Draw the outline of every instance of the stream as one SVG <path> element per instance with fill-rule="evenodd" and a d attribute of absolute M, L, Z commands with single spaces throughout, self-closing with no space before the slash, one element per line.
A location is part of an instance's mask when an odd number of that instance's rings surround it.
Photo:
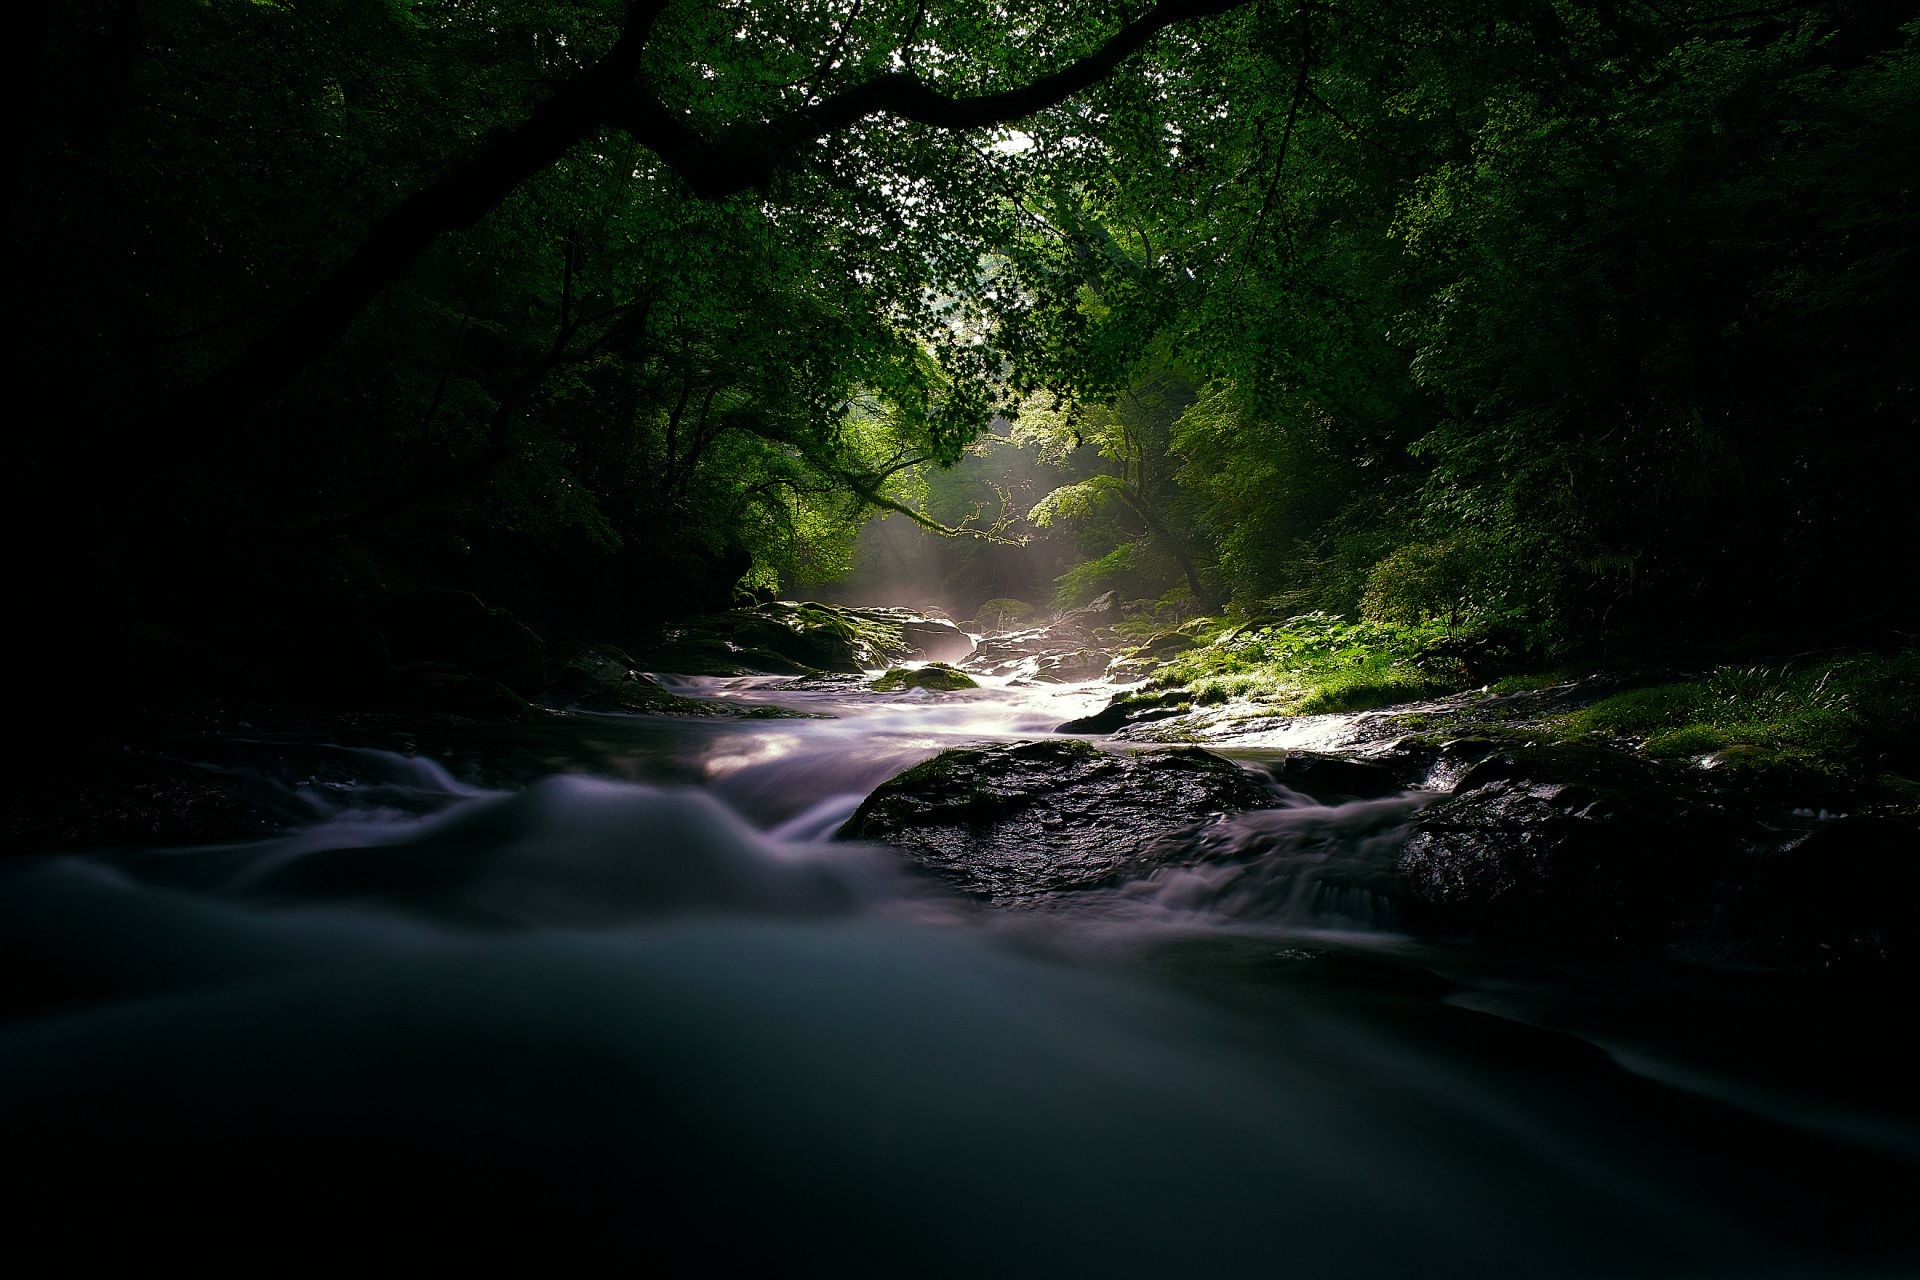
<path fill-rule="evenodd" d="M 1224 857 L 1006 910 L 961 897 L 887 848 L 832 838 L 874 786 L 949 745 L 1040 736 L 1106 701 L 1097 683 L 877 695 L 852 678 L 674 680 L 675 692 L 802 711 L 815 718 L 718 720 L 586 714 L 386 749 L 235 734 L 206 748 L 207 767 L 259 771 L 309 818 L 287 834 L 248 843 L 14 861 L 0 893 L 0 931 L 13 993 L 0 999 L 0 1128 L 9 1166 L 8 1233 L 17 1250 L 56 1249 L 69 1263 L 154 1257 L 237 1265 L 644 1265 L 679 1273 L 1403 1276 L 1841 1277 L 1914 1275 L 1920 1130 L 1885 993 L 1831 991 L 1777 975 L 1558 961 L 1412 938 L 1395 932 L 1388 872 L 1424 792 L 1326 804 L 1298 794 L 1195 835 Z"/>

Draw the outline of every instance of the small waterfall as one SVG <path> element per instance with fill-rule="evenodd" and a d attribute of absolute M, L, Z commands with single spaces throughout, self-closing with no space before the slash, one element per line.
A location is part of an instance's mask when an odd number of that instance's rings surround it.
<path fill-rule="evenodd" d="M 1409 792 L 1390 797 L 1323 804 L 1297 792 L 1285 792 L 1285 806 L 1236 815 L 1195 833 L 1185 861 L 1161 869 L 1121 889 L 1127 897 L 1192 919 L 1274 923 L 1305 927 L 1375 930 L 1393 927 L 1394 866 L 1418 810 L 1435 797 L 1433 793 Z"/>

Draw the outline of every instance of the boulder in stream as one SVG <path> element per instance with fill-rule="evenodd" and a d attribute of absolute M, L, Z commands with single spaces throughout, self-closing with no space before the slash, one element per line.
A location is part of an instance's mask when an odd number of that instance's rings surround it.
<path fill-rule="evenodd" d="M 1661 944 L 1700 927 L 1711 914 L 1715 884 L 1728 874 L 1743 847 L 1741 827 L 1713 794 L 1681 788 L 1675 781 L 1623 752 L 1582 748 L 1524 748 L 1492 753 L 1462 776 L 1453 795 L 1423 810 L 1399 863 L 1402 919 L 1417 928 L 1552 941 L 1559 944 L 1631 942 Z"/>
<path fill-rule="evenodd" d="M 1169 838 L 1236 812 L 1273 806 L 1278 798 L 1259 778 L 1222 757 L 1193 748 L 1117 753 L 1072 738 L 1042 740 L 950 750 L 893 778 L 871 794 L 840 833 L 842 837 L 885 841 L 969 894 L 1004 903 L 1131 878 L 1185 855 Z"/>
<path fill-rule="evenodd" d="M 547 697 L 571 709 L 600 713 L 654 715 L 713 718 L 802 718 L 809 713 L 763 704 L 746 704 L 683 696 L 664 690 L 652 676 L 638 670 L 633 657 L 611 645 L 584 645 L 573 651 L 564 664 Z"/>
<path fill-rule="evenodd" d="M 450 663 L 422 661 L 402 666 L 392 674 L 391 689 L 396 700 L 409 707 L 479 719 L 515 722 L 537 720 L 539 712 L 514 690 L 503 684 Z"/>
<path fill-rule="evenodd" d="M 877 692 L 897 692 L 915 689 L 942 692 L 963 690 L 977 688 L 977 683 L 965 673 L 944 663 L 934 662 L 918 668 L 893 668 L 874 680 L 870 687 Z"/>
<path fill-rule="evenodd" d="M 538 634 L 507 612 L 490 607 L 469 592 L 425 588 L 394 597 L 373 607 L 371 620 L 385 639 L 395 669 L 423 663 L 456 667 L 482 679 L 502 685 L 524 698 L 538 695 L 546 688 L 546 647 Z"/>
<path fill-rule="evenodd" d="M 673 625 L 657 640 L 636 653 L 647 669 L 692 675 L 857 673 L 915 657 L 939 661 L 971 653 L 972 639 L 950 623 L 901 610 L 844 608 L 820 604 L 777 601 L 692 619 Z"/>

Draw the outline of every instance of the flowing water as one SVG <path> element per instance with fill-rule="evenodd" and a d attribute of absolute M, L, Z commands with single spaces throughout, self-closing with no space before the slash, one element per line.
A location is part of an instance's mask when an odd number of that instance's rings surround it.
<path fill-rule="evenodd" d="M 1094 685 L 877 696 L 852 681 L 683 681 L 704 696 L 784 706 L 827 718 L 702 721 L 591 715 L 404 754 L 290 741 L 209 743 L 208 767 L 265 771 L 310 820 L 283 837 L 243 844 L 20 862 L 0 893 L 10 996 L 0 998 L 0 1089 L 14 1249 L 247 1266 L 507 1264 L 567 1272 L 604 1261 L 683 1273 L 1389 1276 L 1868 1276 L 1913 1274 L 1920 1140 L 1882 1005 L 1858 1009 L 1759 975 L 1551 969 L 1534 960 L 1420 943 L 1394 932 L 1390 865 L 1423 794 L 1326 804 L 1301 796 L 1195 833 L 1192 865 L 1006 912 L 959 899 L 885 849 L 831 838 L 869 790 L 904 767 L 955 743 L 1041 734 L 1104 700 Z"/>

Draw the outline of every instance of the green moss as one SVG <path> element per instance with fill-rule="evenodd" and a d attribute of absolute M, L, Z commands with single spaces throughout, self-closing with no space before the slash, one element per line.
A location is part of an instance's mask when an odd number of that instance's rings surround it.
<path fill-rule="evenodd" d="M 1370 708 L 1411 701 L 1465 687 L 1466 675 L 1460 664 L 1441 655 L 1449 635 L 1440 627 L 1374 623 L 1351 623 L 1327 614 L 1307 614 L 1281 621 L 1218 631 L 1207 643 L 1171 657 L 1149 684 L 1155 689 L 1186 689 L 1196 705 L 1213 705 L 1238 697 L 1261 703 L 1282 714 L 1305 714 Z"/>
<path fill-rule="evenodd" d="M 1565 683 L 1585 673 L 1566 669 L 1556 669 L 1551 671 L 1513 674 L 1502 678 L 1488 686 L 1490 692 L 1498 695 L 1536 691 Z"/>
<path fill-rule="evenodd" d="M 1788 768 L 1832 775 L 1853 775 L 1908 758 L 1920 718 L 1920 654 L 1909 652 L 1894 655 L 1852 654 L 1816 662 L 1723 666 L 1695 680 L 1669 682 L 1626 691 L 1550 721 L 1547 728 L 1563 737 L 1595 735 L 1634 739 L 1648 755 L 1668 757 L 1711 756 L 1717 765 L 1747 772 Z"/>
<path fill-rule="evenodd" d="M 976 688 L 978 684 L 964 672 L 944 663 L 931 663 L 915 668 L 895 668 L 873 681 L 870 687 L 876 691 L 893 692 L 911 689 L 924 689 L 936 691 L 952 691 Z"/>
<path fill-rule="evenodd" d="M 1726 733 L 1709 725 L 1692 724 L 1661 733 L 1647 739 L 1642 748 L 1650 755 L 1664 757 L 1697 756 L 1720 750 L 1730 744 Z"/>

